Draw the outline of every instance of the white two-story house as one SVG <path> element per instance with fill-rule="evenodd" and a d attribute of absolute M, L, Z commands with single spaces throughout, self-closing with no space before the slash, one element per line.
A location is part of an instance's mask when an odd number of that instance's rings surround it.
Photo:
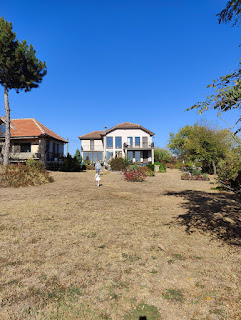
<path fill-rule="evenodd" d="M 93 163 L 98 160 L 105 163 L 112 158 L 119 156 L 124 157 L 128 157 L 130 161 L 135 162 L 148 163 L 154 163 L 154 143 L 152 142 L 152 138 L 155 134 L 142 126 L 134 123 L 125 122 L 117 125 L 107 130 L 101 131 L 95 131 L 79 136 L 81 143 L 82 160 L 88 160 Z"/>

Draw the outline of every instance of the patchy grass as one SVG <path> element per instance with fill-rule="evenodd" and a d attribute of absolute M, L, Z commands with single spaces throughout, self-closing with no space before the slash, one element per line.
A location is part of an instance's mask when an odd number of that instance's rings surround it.
<path fill-rule="evenodd" d="M 229 193 L 210 190 L 210 182 L 180 181 L 180 172 L 174 169 L 148 178 L 141 184 L 129 184 L 120 173 L 102 172 L 101 180 L 102 184 L 101 188 L 95 187 L 94 172 L 78 173 L 53 172 L 55 183 L 25 188 L 2 188 L 0 195 L 1 204 L 0 215 L 0 319 L 35 319 L 39 320 L 62 319 L 74 320 L 81 319 L 139 320 L 141 316 L 147 320 L 164 319 L 170 320 L 211 319 L 240 319 L 240 236 L 239 232 L 241 205 L 239 200 Z"/>

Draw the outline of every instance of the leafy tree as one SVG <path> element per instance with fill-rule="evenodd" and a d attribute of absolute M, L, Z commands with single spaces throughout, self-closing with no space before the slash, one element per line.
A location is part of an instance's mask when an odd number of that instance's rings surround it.
<path fill-rule="evenodd" d="M 39 61 L 35 55 L 36 52 L 31 44 L 28 47 L 26 40 L 20 42 L 16 39 L 16 35 L 12 30 L 12 23 L 5 21 L 3 17 L 0 20 L 0 83 L 4 88 L 5 112 L 6 127 L 5 140 L 4 161 L 4 165 L 9 164 L 10 144 L 10 112 L 8 95 L 9 89 L 15 89 L 17 93 L 21 90 L 25 90 L 25 92 L 31 91 L 32 88 L 37 88 L 46 74 L 47 72 L 45 62 Z"/>
<path fill-rule="evenodd" d="M 179 158 L 196 162 L 201 162 L 203 169 L 212 167 L 214 175 L 216 172 L 216 168 L 220 160 L 225 158 L 226 154 L 231 150 L 231 133 L 227 130 L 216 130 L 212 129 L 207 126 L 201 126 L 196 124 L 192 126 L 186 126 L 180 129 L 176 135 L 172 133 L 170 136 L 169 147 L 173 152 L 177 154 Z"/>
<path fill-rule="evenodd" d="M 217 15 L 219 18 L 219 23 L 223 22 L 226 23 L 232 21 L 230 20 L 234 20 L 234 25 L 238 23 L 240 19 L 241 7 L 241 0 L 229 0 L 225 8 Z"/>
<path fill-rule="evenodd" d="M 74 157 L 79 163 L 82 163 L 82 157 L 79 149 L 77 149 Z"/>
<path fill-rule="evenodd" d="M 158 147 L 154 149 L 154 158 L 155 162 L 158 162 L 163 161 L 167 163 L 171 162 L 172 158 L 172 155 L 169 150 L 167 150 L 163 148 L 158 148 Z"/>
<path fill-rule="evenodd" d="M 221 77 L 211 83 L 206 88 L 213 88 L 213 93 L 207 96 L 206 100 L 203 102 L 199 102 L 195 104 L 186 110 L 198 109 L 200 114 L 207 110 L 213 109 L 217 111 L 219 116 L 224 112 L 235 109 L 241 110 L 241 64 L 239 64 L 239 67 L 231 73 Z M 225 23 L 230 21 L 234 19 L 234 25 L 240 20 L 241 6 L 241 0 L 230 0 L 227 4 L 224 10 L 223 10 L 217 15 L 219 18 L 219 23 L 223 22 Z M 233 125 L 231 129 L 236 128 L 235 134 L 241 131 L 240 122 L 241 124 L 241 115 Z"/>

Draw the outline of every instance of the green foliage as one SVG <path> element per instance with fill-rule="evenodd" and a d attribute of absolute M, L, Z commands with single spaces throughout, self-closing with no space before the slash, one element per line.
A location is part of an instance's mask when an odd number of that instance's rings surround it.
<path fill-rule="evenodd" d="M 129 166 L 129 170 L 133 170 L 136 171 L 138 169 L 138 165 L 136 164 L 132 164 Z"/>
<path fill-rule="evenodd" d="M 214 171 L 220 160 L 224 159 L 226 155 L 232 147 L 232 134 L 227 130 L 218 130 L 210 128 L 206 125 L 198 125 L 196 124 L 192 126 L 186 126 L 180 129 L 177 134 L 171 134 L 168 147 L 181 159 L 185 159 L 185 164 L 175 164 L 178 166 L 186 166 L 189 162 L 197 162 L 201 164 L 202 168 L 210 168 L 212 167 Z M 190 163 L 191 167 L 193 163 Z"/>
<path fill-rule="evenodd" d="M 13 188 L 21 187 L 39 185 L 44 184 L 49 182 L 53 182 L 53 178 L 44 169 L 40 170 L 38 167 L 23 165 L 18 165 L 12 164 L 7 166 L 6 166 L 4 170 L 1 170 L 0 177 L 0 187 L 15 187 Z"/>
<path fill-rule="evenodd" d="M 140 317 L 146 317 L 146 319 L 155 320 L 161 320 L 161 315 L 156 307 L 152 305 L 148 305 L 143 303 L 141 303 L 132 310 L 127 313 L 124 317 L 124 320 L 138 320 L 142 318 Z"/>
<path fill-rule="evenodd" d="M 125 163 L 123 158 L 122 157 L 118 157 L 116 158 L 112 158 L 110 161 L 111 170 L 114 171 L 122 171 L 125 167 Z"/>
<path fill-rule="evenodd" d="M 25 92 L 29 91 L 33 88 L 37 88 L 39 84 L 47 73 L 46 66 L 45 62 L 40 61 L 35 57 L 36 52 L 32 45 L 28 46 L 26 40 L 19 42 L 16 38 L 16 34 L 12 30 L 12 23 L 5 21 L 3 17 L 0 20 L 0 84 L 4 85 L 6 84 L 8 89 L 16 89 L 17 92 L 24 89 Z"/>
<path fill-rule="evenodd" d="M 239 0 L 229 0 L 225 8 L 217 15 L 219 18 L 219 23 L 223 22 L 226 23 L 232 20 L 234 20 L 234 25 L 238 23 L 240 19 L 241 7 L 241 1 Z"/>
<path fill-rule="evenodd" d="M 159 168 L 159 172 L 163 172 L 162 173 L 166 172 L 166 165 L 164 163 L 160 163 Z"/>
<path fill-rule="evenodd" d="M 167 150 L 163 148 L 158 148 L 158 147 L 154 149 L 154 158 L 155 162 L 159 162 L 163 161 L 167 163 L 170 163 L 172 160 L 172 154 Z"/>
<path fill-rule="evenodd" d="M 79 149 L 77 149 L 74 157 L 79 163 L 82 163 L 82 157 Z"/>
<path fill-rule="evenodd" d="M 33 159 L 28 159 L 26 162 L 26 166 L 32 168 L 34 168 L 40 171 L 44 170 L 45 168 L 45 164 L 41 161 Z"/>
<path fill-rule="evenodd" d="M 154 173 L 154 164 L 148 164 L 147 167 L 150 168 Z"/>
<path fill-rule="evenodd" d="M 73 159 L 71 155 L 67 155 L 67 157 L 64 157 L 63 160 L 63 164 L 60 168 L 60 171 L 69 172 L 79 172 L 82 168 L 81 169 L 81 164 L 79 162 L 75 157 Z"/>

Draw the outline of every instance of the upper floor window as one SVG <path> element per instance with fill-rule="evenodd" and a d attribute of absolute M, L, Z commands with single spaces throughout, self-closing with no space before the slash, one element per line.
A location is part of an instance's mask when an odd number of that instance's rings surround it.
<path fill-rule="evenodd" d="M 90 140 L 90 150 L 94 150 L 94 140 Z"/>
<path fill-rule="evenodd" d="M 122 147 L 122 137 L 115 137 L 115 148 L 117 149 L 121 149 Z"/>
<path fill-rule="evenodd" d="M 107 137 L 107 148 L 113 148 L 113 137 Z"/>
<path fill-rule="evenodd" d="M 140 137 L 135 137 L 135 146 L 140 146 Z"/>
<path fill-rule="evenodd" d="M 128 136 L 127 141 L 128 146 L 132 146 L 133 144 L 133 137 L 129 137 Z"/>
<path fill-rule="evenodd" d="M 5 124 L 1 124 L 0 127 L 0 137 L 4 137 L 5 136 L 6 126 Z"/>

